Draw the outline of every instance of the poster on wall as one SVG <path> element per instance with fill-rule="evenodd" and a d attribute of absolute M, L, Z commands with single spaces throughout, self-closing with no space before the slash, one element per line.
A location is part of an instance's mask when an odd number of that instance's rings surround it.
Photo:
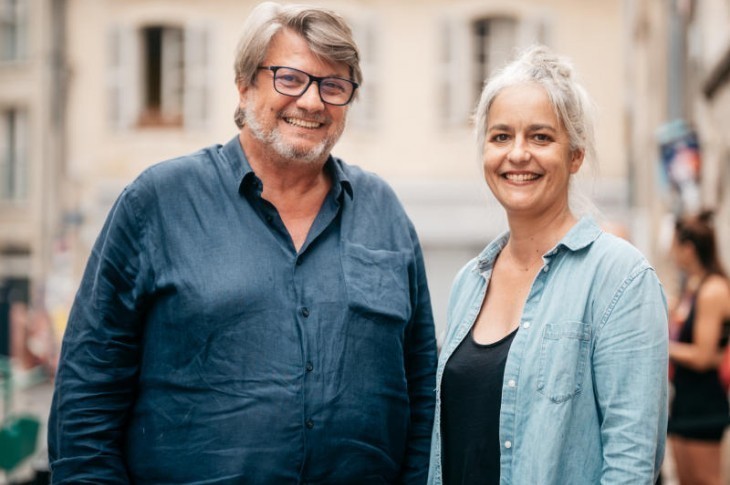
<path fill-rule="evenodd" d="M 663 191 L 669 199 L 669 204 L 676 215 L 699 212 L 701 205 L 700 189 L 701 157 L 700 146 L 696 131 L 689 126 L 684 120 L 675 120 L 661 126 L 657 133 L 660 155 L 660 179 Z"/>

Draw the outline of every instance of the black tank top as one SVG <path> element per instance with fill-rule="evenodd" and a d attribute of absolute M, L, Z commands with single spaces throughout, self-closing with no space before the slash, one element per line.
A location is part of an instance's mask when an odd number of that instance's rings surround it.
<path fill-rule="evenodd" d="M 441 409 L 442 460 L 443 481 L 445 485 L 488 484 L 499 484 L 500 470 L 499 420 L 504 373 L 508 352 L 517 330 L 497 342 L 483 346 L 475 342 L 471 332 L 460 344 L 446 363 L 442 380 Z"/>
<path fill-rule="evenodd" d="M 719 381 L 717 368 L 702 371 L 698 371 L 675 362 L 673 382 L 675 391 L 670 410 L 669 433 L 689 438 L 710 441 L 719 441 L 722 437 L 725 427 L 730 423 L 728 398 Z M 700 284 L 692 300 L 690 310 L 677 338 L 678 342 L 689 343 L 694 343 L 694 330 L 696 311 L 696 295 L 703 284 L 704 279 Z M 728 338 L 727 331 L 730 326 L 730 321 L 723 321 L 723 332 L 719 347 L 723 347 L 728 344 Z"/>

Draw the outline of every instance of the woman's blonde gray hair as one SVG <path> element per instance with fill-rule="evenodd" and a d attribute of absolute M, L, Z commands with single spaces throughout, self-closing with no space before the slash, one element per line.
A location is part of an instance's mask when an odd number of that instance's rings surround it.
<path fill-rule="evenodd" d="M 334 63 L 344 63 L 349 67 L 351 79 L 358 84 L 362 84 L 362 76 L 359 53 L 350 28 L 342 17 L 330 10 L 306 5 L 283 5 L 273 2 L 264 2 L 255 7 L 243 26 L 243 32 L 238 44 L 234 65 L 236 85 L 250 86 L 254 84 L 257 70 L 263 61 L 273 38 L 281 29 L 290 29 L 304 38 L 312 51 L 326 61 Z M 239 106 L 234 114 L 234 120 L 239 128 L 243 127 L 244 113 Z"/>
<path fill-rule="evenodd" d="M 563 124 L 569 136 L 572 150 L 582 150 L 589 163 L 595 163 L 594 118 L 594 105 L 583 86 L 578 82 L 573 66 L 567 59 L 557 55 L 545 46 L 539 45 L 527 48 L 518 55 L 516 59 L 495 73 L 484 86 L 475 114 L 478 149 L 481 157 L 485 144 L 489 110 L 496 97 L 504 88 L 526 83 L 536 83 L 544 88 L 559 119 Z"/>

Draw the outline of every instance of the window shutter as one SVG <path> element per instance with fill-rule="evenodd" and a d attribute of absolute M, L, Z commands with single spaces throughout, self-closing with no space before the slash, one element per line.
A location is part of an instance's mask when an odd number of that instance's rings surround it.
<path fill-rule="evenodd" d="M 186 129 L 201 130 L 207 128 L 211 117 L 209 108 L 211 101 L 210 96 L 211 90 L 210 69 L 211 47 L 211 32 L 209 28 L 198 26 L 188 26 L 185 31 L 184 54 L 184 67 L 185 71 L 184 82 L 184 98 L 183 102 L 184 110 L 184 125 Z"/>
<path fill-rule="evenodd" d="M 108 119 L 111 126 L 117 130 L 126 130 L 132 128 L 136 123 L 141 109 L 140 100 L 140 86 L 138 54 L 139 40 L 136 32 L 132 29 L 120 26 L 113 26 L 108 33 L 108 56 L 109 64 L 107 72 L 108 100 Z"/>
<path fill-rule="evenodd" d="M 12 117 L 12 110 L 2 110 L 0 113 L 0 200 L 8 200 L 10 195 L 12 181 L 10 176 L 11 172 L 12 143 L 12 127 L 11 129 Z"/>
<path fill-rule="evenodd" d="M 360 66 L 363 73 L 364 82 L 359 88 L 358 99 L 353 103 L 348 116 L 348 122 L 355 127 L 365 129 L 372 129 L 375 125 L 375 121 L 379 96 L 378 47 L 377 41 L 379 37 L 375 30 L 376 23 L 371 16 L 361 16 L 349 19 L 355 41 L 358 46 L 360 55 Z"/>
<path fill-rule="evenodd" d="M 184 64 L 183 51 L 183 32 L 181 28 L 162 28 L 161 77 L 161 94 L 160 105 L 162 120 L 174 123 L 182 117 Z"/>
<path fill-rule="evenodd" d="M 28 154 L 27 150 L 28 130 L 27 112 L 23 109 L 11 108 L 0 112 L 0 200 L 19 201 L 26 199 L 28 190 Z"/>
<path fill-rule="evenodd" d="M 461 18 L 451 17 L 441 21 L 441 46 L 439 56 L 440 74 L 439 72 L 440 88 L 441 124 L 446 127 L 456 127 L 463 126 L 468 123 L 473 107 L 468 75 L 470 63 L 469 55 L 472 50 L 469 41 L 469 34 L 466 22 Z"/>
<path fill-rule="evenodd" d="M 15 157 L 15 182 L 14 199 L 19 200 L 24 200 L 27 198 L 29 185 L 28 170 L 29 170 L 28 147 L 29 134 L 28 129 L 29 125 L 28 120 L 28 114 L 26 110 L 16 110 L 16 127 L 15 134 L 16 138 L 15 143 L 16 150 Z"/>
<path fill-rule="evenodd" d="M 519 46 L 523 48 L 537 43 L 547 45 L 551 44 L 550 22 L 548 16 L 541 14 L 524 17 L 520 22 L 517 41 Z"/>

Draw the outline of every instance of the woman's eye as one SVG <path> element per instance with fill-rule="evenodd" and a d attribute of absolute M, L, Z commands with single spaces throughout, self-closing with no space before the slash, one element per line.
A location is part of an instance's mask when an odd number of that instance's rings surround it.
<path fill-rule="evenodd" d="M 541 142 L 547 142 L 551 141 L 551 139 L 549 135 L 545 134 L 536 134 L 534 138 L 538 141 Z"/>
<path fill-rule="evenodd" d="M 492 137 L 492 141 L 497 142 L 503 142 L 508 140 L 508 135 L 506 134 L 497 134 Z"/>

